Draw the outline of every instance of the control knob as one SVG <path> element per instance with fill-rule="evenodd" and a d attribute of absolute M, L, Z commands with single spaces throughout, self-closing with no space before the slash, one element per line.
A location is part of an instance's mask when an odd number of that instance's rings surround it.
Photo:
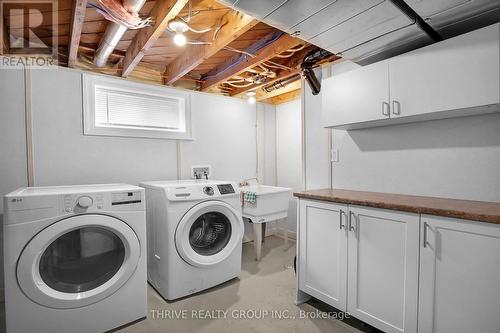
<path fill-rule="evenodd" d="M 87 196 L 82 196 L 78 198 L 77 202 L 77 206 L 81 208 L 86 209 L 93 205 L 93 200 L 91 197 Z"/>
<path fill-rule="evenodd" d="M 214 189 L 212 187 L 208 186 L 206 188 L 205 186 L 203 190 L 204 192 L 204 193 L 210 196 L 214 195 Z"/>

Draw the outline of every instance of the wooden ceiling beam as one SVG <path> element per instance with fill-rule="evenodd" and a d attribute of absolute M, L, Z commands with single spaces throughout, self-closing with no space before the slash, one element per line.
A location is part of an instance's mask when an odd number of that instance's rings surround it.
<path fill-rule="evenodd" d="M 268 98 L 269 99 L 262 100 L 262 102 L 269 103 L 274 105 L 278 105 L 295 99 L 301 96 L 301 89 L 297 89 L 287 92 L 283 93 L 283 94 Z"/>
<path fill-rule="evenodd" d="M 83 24 L 85 19 L 85 15 L 87 3 L 87 0 L 75 0 L 73 5 L 71 21 L 70 26 L 70 35 L 68 51 L 68 67 L 74 68 L 76 62 L 81 35 Z"/>
<path fill-rule="evenodd" d="M 149 15 L 154 19 L 154 26 L 145 27 L 138 31 L 127 50 L 123 65 L 122 76 L 127 77 L 139 63 L 147 52 L 164 33 L 168 26 L 168 22 L 175 18 L 181 11 L 188 2 L 190 0 L 157 0 Z"/>
<path fill-rule="evenodd" d="M 181 78 L 209 58 L 257 24 L 259 22 L 248 15 L 235 11 L 231 11 L 222 18 L 222 26 L 219 31 L 215 40 L 209 45 L 194 45 L 190 47 L 167 66 L 165 73 L 166 78 L 165 83 L 170 85 Z"/>
<path fill-rule="evenodd" d="M 301 44 L 304 44 L 304 41 L 286 34 L 284 34 L 275 41 L 260 49 L 255 53 L 255 57 L 243 56 L 245 57 L 240 57 L 234 62 L 226 63 L 224 69 L 217 73 L 217 74 L 210 77 L 203 83 L 201 89 L 205 91 L 234 76 L 240 74 L 248 69 L 256 66 L 284 52 Z"/>

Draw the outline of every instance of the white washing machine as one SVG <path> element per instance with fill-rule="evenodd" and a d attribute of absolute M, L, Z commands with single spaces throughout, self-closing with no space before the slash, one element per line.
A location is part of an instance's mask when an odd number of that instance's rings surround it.
<path fill-rule="evenodd" d="M 235 183 L 220 181 L 198 181 L 172 181 L 144 182 L 139 185 L 146 188 L 146 204 L 148 232 L 148 279 L 165 299 L 172 300 L 204 290 L 239 276 L 241 272 L 241 255 L 244 230 L 238 189 Z"/>
<path fill-rule="evenodd" d="M 91 185 L 85 186 L 23 188 L 6 195 L 4 199 L 4 250 L 6 325 L 8 333 L 28 332 L 49 333 L 67 332 L 78 333 L 103 332 L 146 317 L 147 307 L 146 254 L 146 235 L 144 189 L 129 185 Z"/>

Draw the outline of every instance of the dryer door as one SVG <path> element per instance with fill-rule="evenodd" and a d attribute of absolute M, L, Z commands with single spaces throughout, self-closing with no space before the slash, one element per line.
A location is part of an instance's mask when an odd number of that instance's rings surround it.
<path fill-rule="evenodd" d="M 132 275 L 135 271 L 141 254 L 139 241 L 134 231 L 124 222 L 117 218 L 105 215 L 89 214 L 69 217 L 52 224 L 34 236 L 24 249 L 19 258 L 17 268 L 17 278 L 20 286 L 25 295 L 35 302 L 44 306 L 61 309 L 82 307 L 99 301 L 109 296 L 118 290 Z"/>
<path fill-rule="evenodd" d="M 187 262 L 192 265 L 199 267 L 208 267 L 219 263 L 223 261 L 231 255 L 237 246 L 241 246 L 244 231 L 243 222 L 241 215 L 227 203 L 218 201 L 208 201 L 199 204 L 190 209 L 182 218 L 177 227 L 175 235 L 175 241 L 177 250 L 180 256 Z"/>

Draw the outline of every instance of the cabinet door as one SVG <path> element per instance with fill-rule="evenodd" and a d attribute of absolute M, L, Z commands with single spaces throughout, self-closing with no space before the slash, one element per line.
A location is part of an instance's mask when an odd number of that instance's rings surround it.
<path fill-rule="evenodd" d="M 347 245 L 346 217 L 347 205 L 311 201 L 300 199 L 299 237 L 299 270 L 298 274 L 299 284 L 299 289 L 343 311 L 346 309 Z"/>
<path fill-rule="evenodd" d="M 419 314 L 418 325 L 420 333 L 467 333 L 471 332 L 492 333 L 500 333 L 500 225 L 422 215 L 420 260 Z"/>
<path fill-rule="evenodd" d="M 388 333 L 397 332 L 408 332 L 415 333 L 417 329 L 418 262 L 419 238 L 419 215 L 415 214 L 354 206 L 350 206 L 349 219 L 350 217 L 348 263 L 348 312 L 355 317 Z"/>
<path fill-rule="evenodd" d="M 323 80 L 322 94 L 323 98 L 322 113 L 322 122 L 324 127 L 330 127 L 371 121 L 375 120 L 386 119 L 389 117 L 389 84 L 388 65 L 387 61 L 383 61 Z"/>
<path fill-rule="evenodd" d="M 463 35 L 398 56 L 389 61 L 391 109 L 391 118 L 410 116 L 442 111 L 453 110 L 496 104 L 500 102 L 499 41 L 499 24 Z"/>

